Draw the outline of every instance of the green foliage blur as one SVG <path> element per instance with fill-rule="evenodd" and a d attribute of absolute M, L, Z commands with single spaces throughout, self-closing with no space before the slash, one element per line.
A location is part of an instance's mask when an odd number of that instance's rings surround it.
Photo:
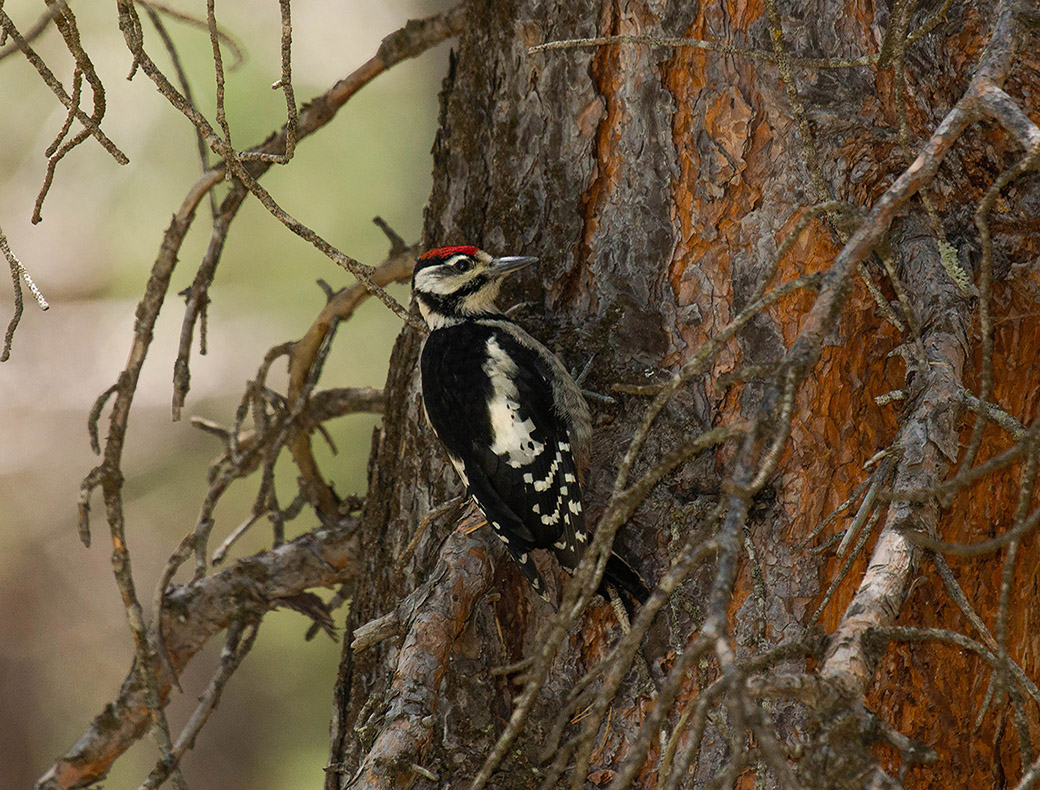
<path fill-rule="evenodd" d="M 101 501 L 94 497 L 92 547 L 83 548 L 75 532 L 79 482 L 95 463 L 84 426 L 94 398 L 116 380 L 130 346 L 134 310 L 170 219 L 201 171 L 193 127 L 161 97 L 143 72 L 126 81 L 131 63 L 111 3 L 73 3 L 84 45 L 107 89 L 103 129 L 131 159 L 123 168 L 90 138 L 60 162 L 38 226 L 28 222 L 47 166 L 44 152 L 64 121 L 65 111 L 22 55 L 0 60 L 0 227 L 52 306 L 45 314 L 28 297 L 10 361 L 0 365 L 0 602 L 0 787 L 28 787 L 115 696 L 133 658 L 130 634 L 110 566 L 110 547 Z M 181 255 L 138 391 L 125 453 L 127 533 L 138 594 L 147 603 L 166 559 L 194 523 L 207 488 L 206 466 L 220 451 L 219 441 L 190 426 L 195 414 L 229 425 L 242 390 L 271 346 L 300 337 L 325 302 L 316 278 L 340 288 L 352 278 L 249 199 L 233 226 L 210 294 L 208 355 L 192 354 L 192 389 L 181 421 L 170 421 L 171 379 L 184 303 L 175 295 L 190 283 L 209 240 L 208 204 L 204 201 Z M 371 218 L 379 214 L 409 243 L 418 239 L 429 187 L 439 85 L 446 70 L 448 44 L 388 72 L 356 96 L 327 127 L 301 143 L 291 164 L 273 167 L 262 182 L 285 209 L 346 253 L 368 264 L 381 262 L 389 244 Z M 255 646 L 182 768 L 192 790 L 318 787 L 323 780 L 333 684 L 341 646 L 322 635 L 305 643 L 308 621 L 295 613 L 277 612 L 265 619 Z M 328 89 L 374 54 L 381 39 L 411 18 L 443 10 L 447 3 L 312 0 L 294 4 L 293 83 L 299 104 Z M 278 3 L 216 3 L 218 23 L 243 47 L 246 60 L 226 80 L 227 110 L 235 148 L 248 148 L 285 122 L 284 94 L 269 87 L 280 77 Z M 320 386 L 382 385 L 400 319 L 372 299 L 340 331 Z M 339 454 L 320 448 L 319 460 L 340 494 L 363 493 L 374 418 L 354 415 L 328 425 Z M 213 121 L 215 88 L 210 42 L 206 32 L 166 18 L 201 110 Z M 175 731 L 184 724 L 215 665 L 220 647 L 218 639 L 189 668 L 168 711 Z M 259 480 L 255 476 L 235 485 L 218 508 L 211 549 L 249 515 Z M 159 753 L 147 737 L 118 762 L 104 786 L 112 790 L 138 787 Z M 73 62 L 53 26 L 32 44 L 68 88 Z M 25 32 L 45 9 L 37 0 L 8 0 L 3 9 Z M 271 529 L 261 520 L 231 553 L 240 557 L 269 546 Z M 278 492 L 284 506 L 295 496 L 295 470 L 285 458 L 278 468 Z M 147 49 L 164 69 L 171 63 L 142 9 Z M 306 512 L 289 525 L 289 538 L 316 526 Z M 9 289 L 0 288 L 0 321 L 5 327 L 12 310 Z M 181 0 L 174 7 L 205 19 L 205 3 Z M 408 290 L 400 285 L 391 292 L 404 303 Z M 284 388 L 284 368 L 270 382 Z"/>

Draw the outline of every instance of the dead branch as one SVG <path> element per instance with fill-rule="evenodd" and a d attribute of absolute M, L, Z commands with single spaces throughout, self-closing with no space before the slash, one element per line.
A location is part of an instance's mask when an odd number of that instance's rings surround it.
<path fill-rule="evenodd" d="M 873 674 L 874 659 L 862 646 L 866 629 L 890 624 L 901 609 L 909 580 L 918 559 L 918 552 L 899 529 L 910 524 L 934 535 L 938 522 L 938 506 L 934 501 L 913 505 L 904 502 L 891 506 L 867 572 L 837 631 L 820 676 L 836 684 L 854 699 L 862 699 Z M 935 327 L 923 337 L 929 367 L 916 373 L 925 383 L 914 410 L 901 429 L 899 442 L 903 453 L 896 470 L 894 488 L 933 490 L 943 479 L 957 448 L 956 419 L 966 347 L 966 306 L 946 289 L 939 316 L 934 316 Z M 885 215 L 886 203 L 895 206 L 908 191 L 921 185 L 915 176 L 933 170 L 945 152 L 970 120 L 980 116 L 983 97 L 1003 84 L 1014 52 L 1017 4 L 1005 1 L 1000 7 L 987 48 L 966 93 L 942 123 L 917 159 L 882 197 L 866 225 L 873 225 Z M 923 249 L 909 258 L 917 264 L 906 267 L 907 274 L 927 277 L 932 290 L 944 282 L 931 265 L 935 258 Z M 838 258 L 854 247 L 855 235 Z M 862 227 L 855 236 L 866 236 Z"/>
<path fill-rule="evenodd" d="M 863 647 L 863 638 L 868 629 L 891 623 L 901 608 L 908 584 L 919 559 L 919 552 L 905 537 L 901 528 L 908 525 L 931 534 L 938 530 L 939 506 L 934 500 L 924 503 L 892 503 L 867 570 L 841 624 L 835 633 L 820 676 L 836 684 L 854 698 L 862 698 L 872 677 L 875 657 Z M 948 318 L 936 331 L 927 332 L 923 338 L 929 367 L 914 374 L 925 381 L 923 391 L 917 396 L 915 409 L 904 422 L 897 442 L 902 454 L 895 470 L 894 489 L 913 488 L 932 490 L 944 477 L 952 460 L 949 449 L 957 447 L 956 416 L 959 410 L 959 395 L 966 350 L 967 303 L 950 293 L 948 288 L 946 300 L 942 305 Z M 927 270 L 930 258 L 932 283 L 941 276 L 937 260 L 922 249 L 909 257 L 905 269 Z"/>
<path fill-rule="evenodd" d="M 735 46 L 727 43 L 684 37 L 667 37 L 644 35 L 621 34 L 608 36 L 580 38 L 550 41 L 528 47 L 528 55 L 547 51 L 597 47 L 614 44 L 637 44 L 675 49 L 690 48 L 726 55 L 731 55 L 769 62 L 779 62 L 777 50 L 769 51 Z M 819 58 L 787 57 L 789 63 L 800 67 L 820 69 L 843 69 L 863 67 L 878 64 L 880 68 L 894 39 L 890 27 L 886 33 L 885 45 L 879 53 L 850 58 Z M 905 36 L 907 45 L 911 45 L 928 33 L 944 20 L 953 0 L 947 1 L 917 29 Z"/>
<path fill-rule="evenodd" d="M 170 587 L 165 596 L 163 628 L 169 666 L 180 673 L 207 641 L 244 616 L 257 617 L 281 605 L 279 601 L 317 587 L 332 587 L 354 579 L 358 573 L 357 540 L 349 522 L 338 528 L 309 533 L 279 547 L 239 561 L 223 572 L 185 585 Z M 118 757 L 146 733 L 151 721 L 145 688 L 136 669 L 131 669 L 116 699 L 99 714 L 76 744 L 37 781 L 37 790 L 81 787 L 102 780 Z M 166 705 L 173 678 L 163 669 L 158 679 L 162 706 Z"/>
<path fill-rule="evenodd" d="M 151 13 L 160 14 L 199 29 L 207 30 L 208 26 L 207 20 L 192 15 L 155 0 L 135 0 L 136 4 L 146 8 Z M 241 46 L 235 38 L 226 30 L 218 25 L 216 33 L 219 41 L 231 51 L 233 60 L 228 69 L 233 71 L 240 67 L 244 61 L 245 57 Z"/>
<path fill-rule="evenodd" d="M 114 390 L 107 390 L 102 400 L 114 395 L 109 431 L 102 462 L 86 476 L 82 487 L 80 501 L 80 532 L 85 542 L 89 541 L 89 501 L 92 490 L 102 488 L 113 545 L 113 570 L 123 599 L 134 640 L 138 671 L 146 692 L 144 703 L 156 718 L 156 733 L 164 761 L 170 759 L 173 747 L 161 702 L 164 691 L 159 678 L 170 673 L 170 666 L 160 666 L 167 651 L 161 649 L 165 633 L 162 617 L 151 630 L 147 626 L 130 567 L 130 555 L 126 539 L 122 496 L 123 478 L 121 466 L 129 415 L 143 364 L 151 343 L 154 326 L 164 301 L 183 240 L 193 221 L 198 202 L 218 182 L 208 174 L 190 190 L 166 233 L 137 312 L 132 346 L 127 364 Z M 121 27 L 137 64 L 150 76 L 164 95 L 191 120 L 213 150 L 219 153 L 230 153 L 230 147 L 216 137 L 208 123 L 181 93 L 173 87 L 144 51 L 140 20 L 132 3 L 121 1 L 119 18 Z M 312 114 L 312 128 L 307 130 L 301 116 L 299 137 L 331 119 Z M 453 29 L 439 17 L 440 25 L 430 24 L 441 36 L 440 41 Z M 349 95 L 341 89 L 333 91 L 340 107 Z M 239 174 L 258 192 L 259 187 L 243 168 Z M 392 54 L 400 59 L 416 52 L 403 47 Z M 0 16 L 5 29 L 13 29 L 7 16 Z M 60 97 L 64 94 L 59 83 L 51 86 Z M 376 73 L 383 71 L 392 58 L 388 56 Z M 261 174 L 267 168 L 263 163 L 255 163 Z M 181 553 L 179 549 L 170 565 L 176 565 Z M 364 84 L 365 80 L 354 83 L 354 92 Z M 229 216 L 238 207 L 229 205 Z M 47 68 L 40 61 L 38 70 Z M 31 51 L 27 46 L 24 51 L 30 56 Z M 368 276 L 361 270 L 361 280 Z M 100 418 L 100 407 L 94 410 Z"/>
<path fill-rule="evenodd" d="M 319 350 L 337 322 L 348 320 L 360 304 L 370 296 L 369 290 L 360 282 L 333 295 L 303 337 L 293 345 L 289 363 L 288 406 L 295 410 L 303 393 L 305 382 L 310 375 Z M 318 468 L 312 452 L 309 432 L 303 430 L 290 443 L 290 451 L 299 470 L 310 499 L 318 511 L 331 517 L 338 509 L 339 503 Z M 380 287 L 409 278 L 419 249 L 417 245 L 407 246 L 398 238 L 392 238 L 390 254 L 372 273 L 373 281 Z"/>
<path fill-rule="evenodd" d="M 351 647 L 355 654 L 362 652 L 384 640 L 407 632 L 425 607 L 435 587 L 451 576 L 434 574 L 413 591 L 391 611 L 354 629 Z M 455 514 L 465 510 L 455 521 L 453 532 L 467 535 L 486 522 L 481 515 L 475 512 L 472 500 L 461 501 L 461 498 L 455 498 L 430 512 L 443 514 L 453 510 Z M 452 539 L 449 535 L 449 544 Z"/>
<path fill-rule="evenodd" d="M 361 89 L 385 71 L 402 61 L 419 55 L 457 33 L 462 25 L 461 6 L 448 13 L 410 22 L 404 27 L 384 39 L 376 55 L 324 93 L 305 104 L 298 114 L 293 138 L 297 143 L 329 123 L 344 104 Z M 212 282 L 230 224 L 248 193 L 242 183 L 236 183 L 225 199 L 219 212 L 220 222 L 215 224 L 209 248 L 186 297 L 186 308 L 174 378 L 173 413 L 175 419 L 179 418 L 189 386 L 188 363 L 195 324 L 208 301 L 208 287 Z M 254 180 L 260 177 L 286 152 L 290 131 L 287 124 L 263 142 L 242 152 L 248 161 L 245 167 Z M 224 178 L 224 164 L 204 174 L 191 192 L 202 195 Z"/>
<path fill-rule="evenodd" d="M 122 0 L 118 3 L 120 28 L 137 65 L 141 67 L 162 95 L 193 124 L 213 151 L 224 158 L 224 166 L 280 221 L 291 231 L 315 246 L 336 263 L 351 272 L 366 288 L 406 322 L 422 325 L 371 279 L 371 269 L 341 252 L 311 229 L 284 211 L 265 188 L 259 185 L 256 178 L 266 170 L 255 171 L 236 154 L 228 139 L 222 139 L 208 122 L 171 83 L 145 51 L 140 21 L 132 2 Z M 333 112 L 357 90 L 373 78 L 401 60 L 418 54 L 455 33 L 461 24 L 462 15 L 460 7 L 448 13 L 409 23 L 405 28 L 384 40 L 377 55 L 348 79 L 337 84 L 326 107 Z M 307 134 L 304 112 L 297 118 L 296 131 L 290 132 L 291 118 L 280 134 L 257 149 L 250 149 L 245 153 L 256 153 L 276 143 L 280 148 L 279 155 L 284 157 L 287 135 L 292 133 L 295 140 Z M 210 189 L 225 173 L 209 174 L 203 178 Z M 218 76 L 222 74 L 218 48 L 214 58 Z M 253 167 L 268 164 L 269 157 L 260 157 L 261 161 L 250 163 Z M 321 116 L 316 114 L 313 121 L 321 121 Z"/>
<path fill-rule="evenodd" d="M 681 37 L 677 38 L 622 34 L 610 36 L 582 38 L 551 41 L 529 47 L 528 54 L 534 54 L 548 51 L 604 46 L 614 44 L 635 44 L 676 49 L 693 48 L 725 55 L 732 55 L 770 62 L 775 62 L 777 58 L 775 52 L 735 46 L 728 43 Z M 880 55 L 874 54 L 853 58 L 791 58 L 791 62 L 796 65 L 811 68 L 840 69 L 869 66 L 877 62 Z"/>
<path fill-rule="evenodd" d="M 589 715 L 585 718 L 581 734 L 578 739 L 572 787 L 584 782 L 587 773 L 595 735 L 599 729 L 610 702 L 618 691 L 635 658 L 637 649 L 660 609 L 699 562 L 716 551 L 718 546 L 711 540 L 705 540 L 702 532 L 698 531 L 693 533 L 645 605 L 640 610 L 632 627 L 605 662 L 607 666 L 606 674 L 595 695 Z M 670 706 L 670 701 L 661 695 L 656 703 L 663 710 Z"/>
<path fill-rule="evenodd" d="M 92 130 L 87 126 L 70 140 L 63 141 L 71 127 L 72 121 L 79 108 L 81 83 L 84 79 L 90 84 L 93 109 L 90 119 L 97 128 L 100 124 L 106 111 L 106 100 L 104 86 L 82 44 L 76 20 L 72 10 L 61 0 L 47 0 L 47 5 L 57 9 L 54 22 L 75 62 L 74 89 L 65 124 L 54 141 L 45 153 L 48 157 L 48 165 L 43 185 L 36 200 L 31 222 L 37 223 L 42 220 L 41 212 L 43 202 L 49 190 L 57 164 L 70 151 L 90 136 Z"/>
<path fill-rule="evenodd" d="M 493 577 L 493 565 L 486 541 L 488 530 L 466 532 L 466 528 L 483 521 L 483 517 L 472 506 L 445 543 L 428 583 L 406 601 L 409 612 L 401 612 L 402 621 L 411 623 L 402 644 L 387 699 L 383 704 L 383 717 L 379 733 L 349 786 L 359 789 L 405 790 L 411 787 L 420 773 L 417 769 L 430 748 L 439 686 L 446 670 L 454 642 L 467 626 L 475 606 L 489 588 Z"/>

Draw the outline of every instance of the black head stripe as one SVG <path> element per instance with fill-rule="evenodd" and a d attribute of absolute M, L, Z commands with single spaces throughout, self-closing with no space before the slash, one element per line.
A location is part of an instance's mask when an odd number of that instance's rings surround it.
<path fill-rule="evenodd" d="M 479 291 L 487 285 L 490 279 L 486 274 L 482 273 L 475 275 L 454 292 L 453 296 L 463 298 Z"/>
<path fill-rule="evenodd" d="M 431 309 L 443 315 L 452 315 L 458 312 L 467 297 L 479 291 L 487 285 L 490 279 L 486 274 L 481 273 L 474 276 L 452 292 L 444 294 L 421 291 L 416 291 L 416 296 L 421 300 Z"/>
<path fill-rule="evenodd" d="M 444 261 L 443 259 L 423 256 L 417 260 L 413 268 L 412 279 L 412 286 L 414 289 L 416 275 L 420 272 L 428 268 L 441 265 Z"/>
<path fill-rule="evenodd" d="M 445 248 L 451 251 L 451 253 L 442 257 L 428 253 L 417 260 L 413 269 L 412 280 L 412 286 L 414 290 L 417 275 L 424 270 L 444 265 L 451 261 L 467 254 L 457 250 L 470 248 Z M 444 270 L 445 274 L 454 273 L 451 266 L 446 266 Z M 481 278 L 481 284 L 487 282 L 487 278 Z M 471 283 L 466 283 L 467 288 Z M 471 290 L 466 293 L 474 292 Z"/>
<path fill-rule="evenodd" d="M 419 291 L 415 291 L 416 296 L 427 308 L 435 313 L 443 315 L 449 314 L 449 310 L 454 304 L 454 295 L 444 295 Z"/>

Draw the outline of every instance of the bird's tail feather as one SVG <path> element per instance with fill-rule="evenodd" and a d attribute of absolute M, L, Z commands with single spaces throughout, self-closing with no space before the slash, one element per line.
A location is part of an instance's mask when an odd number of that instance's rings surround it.
<path fill-rule="evenodd" d="M 535 565 L 533 559 L 528 552 L 507 544 L 507 550 L 515 562 L 515 564 L 528 581 L 536 593 L 544 600 L 549 601 L 544 579 Z"/>
<path fill-rule="evenodd" d="M 599 593 L 609 600 L 609 596 L 606 588 L 606 584 L 612 584 L 620 590 L 627 593 L 643 605 L 650 596 L 650 591 L 641 577 L 620 555 L 613 552 L 607 561 Z"/>

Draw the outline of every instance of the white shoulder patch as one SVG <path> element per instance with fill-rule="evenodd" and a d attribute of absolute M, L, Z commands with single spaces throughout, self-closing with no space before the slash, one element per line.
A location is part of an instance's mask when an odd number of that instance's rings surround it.
<path fill-rule="evenodd" d="M 532 419 L 520 419 L 519 393 L 514 379 L 518 371 L 517 366 L 492 335 L 487 342 L 487 358 L 483 367 L 491 382 L 492 393 L 489 405 L 489 412 L 492 441 L 491 449 L 496 455 L 503 456 L 511 467 L 520 468 L 529 464 L 543 452 L 545 445 L 532 437 L 535 427 Z"/>

